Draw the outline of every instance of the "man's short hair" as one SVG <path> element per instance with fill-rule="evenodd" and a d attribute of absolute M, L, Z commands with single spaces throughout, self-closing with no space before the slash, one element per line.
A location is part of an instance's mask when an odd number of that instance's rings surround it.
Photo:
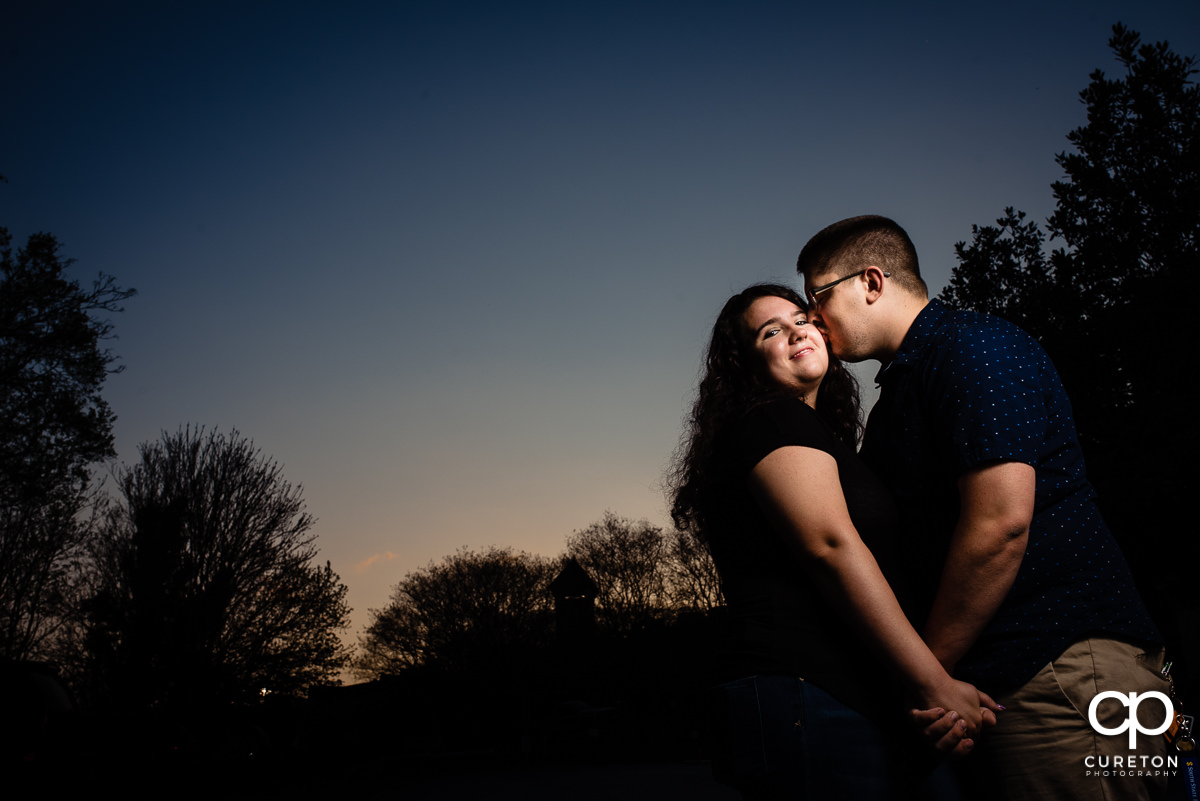
<path fill-rule="evenodd" d="M 910 293 L 928 297 L 928 289 L 920 274 L 916 250 L 905 230 L 891 219 L 877 215 L 863 215 L 842 220 L 823 229 L 809 240 L 798 257 L 797 270 L 806 277 L 825 270 L 835 263 L 838 268 L 838 278 L 874 266 L 890 273 L 890 278 Z"/>

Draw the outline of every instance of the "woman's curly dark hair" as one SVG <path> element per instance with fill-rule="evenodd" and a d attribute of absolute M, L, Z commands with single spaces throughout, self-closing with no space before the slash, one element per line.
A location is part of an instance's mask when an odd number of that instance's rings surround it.
<path fill-rule="evenodd" d="M 714 462 L 717 435 L 726 426 L 762 402 L 791 394 L 770 377 L 744 320 L 744 314 L 757 299 L 771 296 L 785 299 L 807 311 L 808 303 L 790 287 L 774 284 L 757 284 L 749 287 L 727 301 L 715 322 L 697 395 L 667 481 L 673 521 L 680 530 L 694 532 L 705 538 L 718 520 L 723 493 L 714 491 L 722 473 Z M 828 371 L 820 386 L 815 409 L 839 437 L 854 450 L 862 430 L 857 380 L 830 352 Z"/>

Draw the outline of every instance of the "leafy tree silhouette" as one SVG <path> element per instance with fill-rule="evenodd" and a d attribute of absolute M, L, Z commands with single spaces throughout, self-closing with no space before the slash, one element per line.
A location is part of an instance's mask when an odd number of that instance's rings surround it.
<path fill-rule="evenodd" d="M 1091 457 L 1102 456 L 1125 440 L 1131 409 L 1143 417 L 1176 394 L 1162 377 L 1173 369 L 1184 328 L 1181 281 L 1197 259 L 1200 228 L 1200 89 L 1193 80 L 1195 61 L 1173 53 L 1166 42 L 1141 45 L 1139 34 L 1117 24 L 1109 44 L 1126 73 L 1115 81 L 1097 69 L 1079 96 L 1087 107 L 1088 123 L 1067 134 L 1073 149 L 1055 157 L 1067 176 L 1052 186 L 1058 206 L 1045 225 L 1051 241 L 1063 244 L 1045 253 L 1046 234 L 1022 212 L 1008 208 L 994 226 L 972 226 L 973 242 L 955 245 L 959 263 L 940 298 L 955 306 L 995 314 L 1014 321 L 1039 339 L 1050 353 L 1075 403 L 1080 433 Z"/>
<path fill-rule="evenodd" d="M 555 561 L 506 548 L 492 548 L 479 553 L 465 548 L 441 561 L 411 572 L 394 587 L 389 604 L 381 610 L 370 609 L 371 622 L 359 640 L 360 652 L 353 671 L 366 680 L 418 667 L 460 671 L 486 665 L 496 668 L 524 658 L 529 652 L 547 641 L 553 612 L 549 585 L 559 569 Z"/>
<path fill-rule="evenodd" d="M 564 561 L 493 546 L 481 552 L 464 549 L 406 575 L 394 588 L 387 607 L 370 610 L 371 621 L 361 638 L 353 672 L 367 680 L 419 668 L 459 671 L 485 665 L 495 668 L 505 663 L 517 663 L 551 641 L 554 613 L 551 583 L 560 572 Z M 596 585 L 598 622 L 602 632 L 620 637 L 669 621 L 678 610 L 710 611 L 721 603 L 719 581 L 704 544 L 677 531 L 668 535 L 645 520 L 633 521 L 607 511 L 602 519 L 568 537 L 566 557 L 574 559 Z"/>
<path fill-rule="evenodd" d="M 114 355 L 102 346 L 114 328 L 104 315 L 121 311 L 121 303 L 136 292 L 118 287 L 112 277 L 101 274 L 87 290 L 66 275 L 72 260 L 61 257 L 59 241 L 51 234 L 36 233 L 14 255 L 10 231 L 0 226 L 0 655 L 15 659 L 44 658 L 54 653 L 75 601 L 74 575 L 91 529 L 82 513 L 91 506 L 89 465 L 113 455 L 112 423 L 115 417 L 101 393 L 107 375 L 119 371 Z"/>

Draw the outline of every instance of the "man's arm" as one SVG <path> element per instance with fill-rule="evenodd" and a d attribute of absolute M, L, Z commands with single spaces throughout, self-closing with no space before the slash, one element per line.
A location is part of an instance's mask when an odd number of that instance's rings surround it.
<path fill-rule="evenodd" d="M 968 471 L 959 477 L 960 513 L 950 544 L 938 591 L 925 631 L 925 641 L 950 674 L 972 645 L 1003 602 L 1015 579 L 1025 551 L 1034 508 L 1035 470 L 1030 464 L 1001 460 Z"/>

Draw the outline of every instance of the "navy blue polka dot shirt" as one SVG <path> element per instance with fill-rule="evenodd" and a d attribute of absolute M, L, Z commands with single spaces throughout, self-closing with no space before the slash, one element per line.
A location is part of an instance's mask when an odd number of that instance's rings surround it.
<path fill-rule="evenodd" d="M 1151 645 L 1162 641 L 1134 586 L 1128 566 L 1099 513 L 1078 443 L 1070 405 L 1050 358 L 1031 336 L 1005 321 L 985 315 L 952 310 L 933 299 L 917 317 L 893 360 L 876 376 L 882 393 L 869 419 L 860 454 L 894 492 L 901 510 L 904 547 L 914 590 L 919 590 L 918 616 L 927 614 L 935 595 L 948 544 L 958 516 L 958 477 L 968 470 L 994 461 L 1019 461 L 1036 469 L 1035 509 L 1024 559 L 1007 599 L 956 670 L 956 676 L 994 694 L 1016 689 L 1083 635 L 1099 634 Z"/>

